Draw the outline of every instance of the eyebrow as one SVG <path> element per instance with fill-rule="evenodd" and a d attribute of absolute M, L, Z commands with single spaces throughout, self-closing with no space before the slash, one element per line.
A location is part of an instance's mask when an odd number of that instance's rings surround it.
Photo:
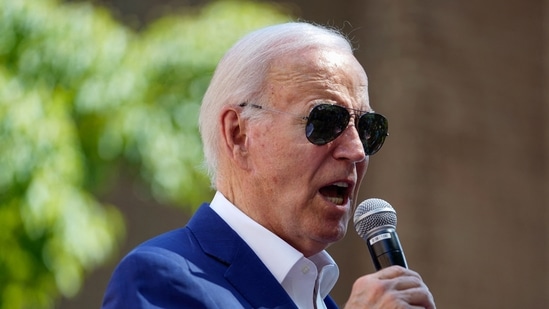
<path fill-rule="evenodd" d="M 313 106 L 314 107 L 315 107 L 322 104 L 336 105 L 344 108 L 348 110 L 356 113 L 362 115 L 362 114 L 371 113 L 375 113 L 375 112 L 370 106 L 370 110 L 365 110 L 357 109 L 349 107 L 343 105 L 338 103 L 337 101 L 329 100 L 315 100 Z"/>

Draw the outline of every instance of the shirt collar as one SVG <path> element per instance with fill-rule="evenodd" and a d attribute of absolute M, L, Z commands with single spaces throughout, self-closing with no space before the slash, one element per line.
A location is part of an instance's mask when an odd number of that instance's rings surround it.
<path fill-rule="evenodd" d="M 228 200 L 225 197 L 222 193 L 218 191 L 209 205 L 252 249 L 271 272 L 278 282 L 282 283 L 293 267 L 300 259 L 304 258 L 303 254 L 297 250 L 273 233 L 249 217 Z M 319 276 L 318 281 L 320 294 L 324 299 L 336 283 L 339 275 L 339 270 L 335 262 L 327 252 L 324 250 L 308 258 L 317 266 Z"/>

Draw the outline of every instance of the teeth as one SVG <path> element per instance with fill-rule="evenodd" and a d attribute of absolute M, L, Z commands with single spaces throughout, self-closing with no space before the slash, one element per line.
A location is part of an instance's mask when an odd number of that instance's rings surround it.
<path fill-rule="evenodd" d="M 344 203 L 344 199 L 339 197 L 328 197 L 327 199 L 332 203 L 336 204 L 337 205 L 342 205 Z"/>
<path fill-rule="evenodd" d="M 349 186 L 348 183 L 342 182 L 337 182 L 332 185 L 340 187 L 344 188 L 347 188 Z"/>
<path fill-rule="evenodd" d="M 338 181 L 324 187 L 320 188 L 319 192 L 330 202 L 336 205 L 344 205 L 348 201 L 349 197 L 349 190 L 350 184 L 344 181 Z"/>

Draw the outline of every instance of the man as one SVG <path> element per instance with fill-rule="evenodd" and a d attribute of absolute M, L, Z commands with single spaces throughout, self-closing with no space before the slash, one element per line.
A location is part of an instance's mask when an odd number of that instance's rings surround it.
<path fill-rule="evenodd" d="M 202 205 L 184 228 L 167 233 L 141 245 L 124 258 L 114 273 L 104 299 L 103 308 L 338 308 L 328 294 L 337 280 L 338 268 L 325 249 L 345 235 L 348 223 L 354 209 L 361 181 L 366 171 L 369 157 L 379 150 L 387 133 L 387 120 L 369 107 L 366 73 L 353 55 L 351 46 L 344 37 L 335 31 L 305 23 L 287 23 L 258 30 L 248 35 L 234 45 L 220 62 L 204 97 L 199 119 L 206 162 L 216 194 L 211 203 Z M 394 266 L 360 278 L 355 283 L 344 308 L 435 308 L 432 296 L 417 272 Z"/>

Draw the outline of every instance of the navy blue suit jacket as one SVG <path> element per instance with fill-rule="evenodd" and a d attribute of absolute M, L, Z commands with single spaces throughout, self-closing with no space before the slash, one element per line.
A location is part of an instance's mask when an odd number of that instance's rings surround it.
<path fill-rule="evenodd" d="M 138 309 L 143 308 L 231 308 L 297 308 L 283 288 L 251 249 L 207 204 L 203 204 L 185 227 L 161 235 L 138 246 L 122 260 L 115 270 L 106 291 L 102 309 L 122 308 Z M 337 308 L 335 302 L 328 296 L 324 301 L 329 309 Z"/>

